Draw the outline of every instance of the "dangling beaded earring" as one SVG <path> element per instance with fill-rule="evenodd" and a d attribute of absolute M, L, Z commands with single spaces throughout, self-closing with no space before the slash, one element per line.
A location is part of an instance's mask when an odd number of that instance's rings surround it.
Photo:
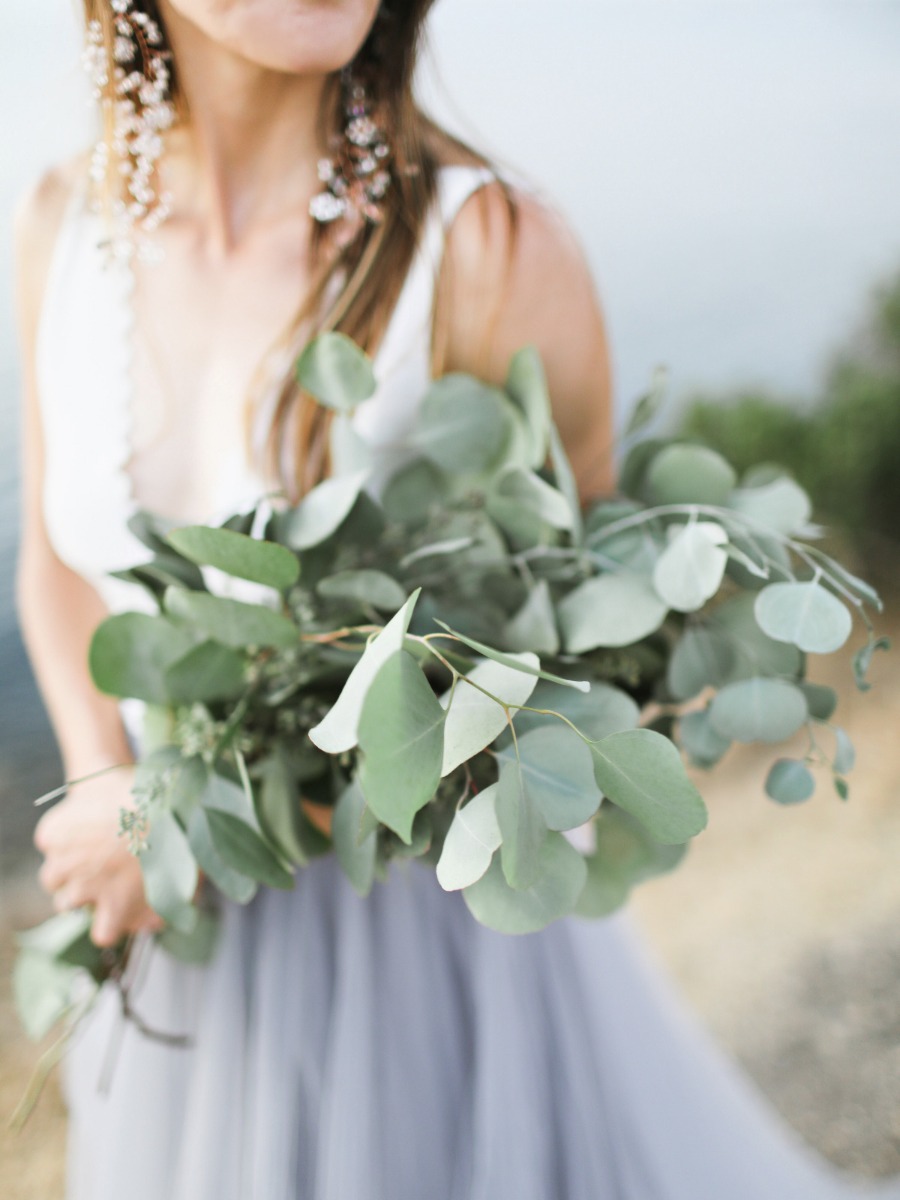
<path fill-rule="evenodd" d="M 383 202 L 392 182 L 390 166 L 392 150 L 363 83 L 349 67 L 344 69 L 341 79 L 345 122 L 344 129 L 332 139 L 332 156 L 321 159 L 318 164 L 319 179 L 325 186 L 310 202 L 310 214 L 315 221 L 323 225 L 341 222 L 338 239 L 340 245 L 353 241 L 365 221 L 378 225 L 384 218 Z"/>
<path fill-rule="evenodd" d="M 115 198 L 112 207 L 111 253 L 115 258 L 130 258 L 136 251 L 141 259 L 159 257 L 149 238 L 170 213 L 171 197 L 167 194 L 158 195 L 153 182 L 163 150 L 163 133 L 174 123 L 175 111 L 169 99 L 170 82 L 169 57 L 159 24 L 142 11 L 134 8 L 133 0 L 109 0 L 115 27 L 113 88 L 110 96 L 108 61 L 100 20 L 89 22 L 83 62 L 93 85 L 93 98 L 111 113 L 111 142 L 102 137 L 93 151 L 90 170 L 91 178 L 99 184 L 110 176 L 110 151 L 117 160 L 117 170 L 124 180 L 126 198 Z"/>

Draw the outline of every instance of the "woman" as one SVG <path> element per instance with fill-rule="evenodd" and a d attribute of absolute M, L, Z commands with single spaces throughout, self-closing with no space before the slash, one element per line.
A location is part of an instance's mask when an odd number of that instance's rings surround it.
<path fill-rule="evenodd" d="M 71 779 L 129 759 L 132 745 L 120 707 L 94 692 L 85 670 L 87 640 L 107 610 L 136 602 L 107 574 L 140 554 L 125 524 L 137 505 L 186 522 L 214 518 L 282 484 L 295 493 L 348 463 L 321 413 L 290 387 L 288 365 L 297 346 L 322 324 L 342 329 L 375 352 L 380 391 L 360 409 L 355 430 L 383 466 L 403 451 L 403 434 L 431 373 L 460 370 L 501 381 L 512 352 L 530 341 L 543 353 L 559 426 L 585 498 L 610 489 L 609 374 L 601 317 L 581 255 L 555 217 L 533 198 L 498 181 L 480 159 L 422 118 L 410 96 L 416 48 L 430 0 L 85 0 L 97 87 L 108 97 L 122 66 L 120 108 L 99 154 L 51 173 L 24 206 L 18 232 L 19 300 L 26 381 L 25 518 L 19 584 L 23 629 Z M 190 1034 L 190 1048 L 168 1047 L 121 1023 L 112 994 L 105 996 L 70 1056 L 66 1075 L 71 1118 L 70 1196 L 82 1200 L 212 1200 L 680 1200 L 815 1200 L 847 1194 L 845 1186 L 791 1142 L 659 989 L 620 918 L 590 926 L 568 921 L 521 940 L 490 934 L 418 867 L 359 901 L 329 858 L 301 872 L 294 893 L 263 892 L 248 909 L 224 905 L 223 934 L 213 964 L 199 971 L 153 952 L 133 993 L 148 1026 Z M 35 839 L 45 858 L 40 879 L 58 907 L 93 906 L 92 938 L 102 947 L 158 925 L 143 896 L 139 867 L 117 835 L 119 809 L 129 803 L 129 779 L 120 771 L 80 787 L 41 820 Z M 98 181 L 103 211 L 91 211 L 86 175 Z"/>

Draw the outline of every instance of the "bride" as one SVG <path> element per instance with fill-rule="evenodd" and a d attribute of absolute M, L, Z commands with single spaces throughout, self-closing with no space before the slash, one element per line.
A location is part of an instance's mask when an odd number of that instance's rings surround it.
<path fill-rule="evenodd" d="M 106 612 L 136 605 L 129 586 L 108 577 L 142 555 L 126 524 L 138 507 L 181 521 L 213 520 L 278 487 L 298 496 L 326 474 L 349 469 L 352 449 L 333 438 L 325 413 L 293 388 L 289 366 L 299 346 L 321 327 L 342 329 L 373 353 L 380 388 L 353 418 L 356 437 L 385 469 L 401 454 L 415 405 L 433 376 L 456 369 L 501 382 L 513 351 L 532 342 L 545 360 L 557 422 L 585 499 L 611 490 L 610 380 L 602 318 L 580 251 L 552 211 L 424 117 L 411 96 L 416 53 L 431 0 L 171 0 L 85 0 L 89 63 L 105 110 L 105 134 L 95 154 L 51 171 L 24 204 L 18 227 L 18 297 L 25 381 L 25 495 L 19 595 L 22 628 L 71 779 L 132 759 L 137 739 L 133 713 L 93 691 L 86 669 L 88 639 Z M 185 967 L 149 945 L 132 997 L 148 1026 L 189 1034 L 189 1047 L 164 1046 L 122 1020 L 113 994 L 104 995 L 67 1059 L 65 1081 L 70 1114 L 69 1200 L 592 1200 L 828 1200 L 854 1191 L 793 1139 L 684 1015 L 645 961 L 625 918 L 563 923 L 521 939 L 486 931 L 422 869 L 397 874 L 362 902 L 327 857 L 302 870 L 293 893 L 262 892 L 246 909 L 223 902 L 222 937 L 209 967 Z M 101 947 L 160 926 L 144 897 L 139 866 L 117 834 L 119 810 L 130 803 L 130 774 L 119 770 L 80 787 L 41 819 L 35 839 L 45 858 L 40 877 L 58 910 L 91 905 L 93 938 Z"/>

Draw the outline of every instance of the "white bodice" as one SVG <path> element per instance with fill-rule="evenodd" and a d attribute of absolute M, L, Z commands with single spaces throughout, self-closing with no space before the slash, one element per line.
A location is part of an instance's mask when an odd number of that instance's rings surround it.
<path fill-rule="evenodd" d="M 128 264 L 109 261 L 100 246 L 104 234 L 103 219 L 89 212 L 80 194 L 71 202 L 59 232 L 48 279 L 37 338 L 37 379 L 44 440 L 44 513 L 49 539 L 61 559 L 96 587 L 112 610 L 136 606 L 136 588 L 109 578 L 109 573 L 147 560 L 149 553 L 126 526 L 138 506 L 128 466 L 133 458 L 132 430 L 134 425 L 132 272 Z M 378 391 L 356 409 L 349 423 L 333 422 L 332 465 L 335 475 L 358 468 L 361 460 L 372 466 L 372 489 L 408 454 L 408 437 L 417 407 L 430 382 L 432 309 L 447 229 L 466 199 L 495 176 L 486 169 L 455 165 L 439 171 L 437 198 L 374 363 Z M 271 487 L 253 467 L 243 445 L 243 430 L 235 429 L 232 454 L 216 495 L 210 497 L 208 521 L 251 507 Z"/>

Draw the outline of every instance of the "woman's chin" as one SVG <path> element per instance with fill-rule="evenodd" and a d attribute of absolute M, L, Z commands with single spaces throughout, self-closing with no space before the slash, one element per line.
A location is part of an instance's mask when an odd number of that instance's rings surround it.
<path fill-rule="evenodd" d="M 168 0 L 168 8 L 195 26 L 211 41 L 261 67 L 290 74 L 328 74 L 340 69 L 354 58 L 369 33 L 378 9 L 378 0 L 236 0 L 224 6 L 217 0 Z"/>

